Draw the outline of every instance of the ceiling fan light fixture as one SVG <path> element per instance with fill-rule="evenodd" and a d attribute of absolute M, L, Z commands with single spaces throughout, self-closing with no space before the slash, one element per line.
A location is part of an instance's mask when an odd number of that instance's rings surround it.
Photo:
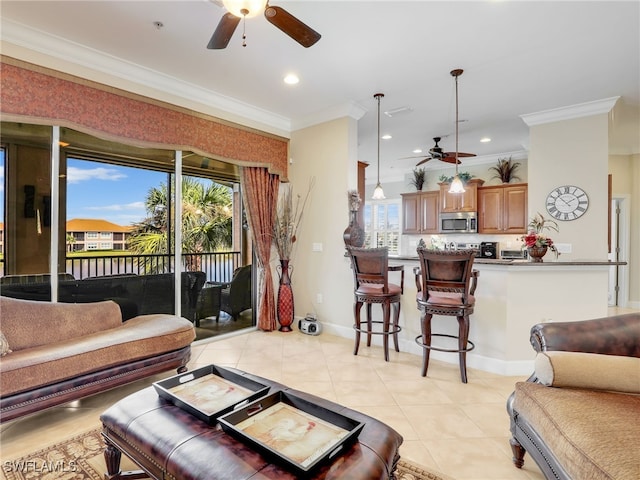
<path fill-rule="evenodd" d="M 267 1 L 268 0 L 222 0 L 222 3 L 229 12 L 234 15 L 241 18 L 250 18 L 256 16 L 264 11 Z"/>

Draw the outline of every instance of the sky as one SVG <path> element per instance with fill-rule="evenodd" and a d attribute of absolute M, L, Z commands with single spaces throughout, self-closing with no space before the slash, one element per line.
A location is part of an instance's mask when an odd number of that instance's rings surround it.
<path fill-rule="evenodd" d="M 167 174 L 165 173 L 73 159 L 68 159 L 67 172 L 67 220 L 79 218 L 103 219 L 124 226 L 129 225 L 146 217 L 145 204 L 145 198 L 149 190 L 167 182 Z"/>
<path fill-rule="evenodd" d="M 152 187 L 158 187 L 167 181 L 167 174 L 158 172 L 73 159 L 69 159 L 67 173 L 67 220 L 79 218 L 102 219 L 123 226 L 129 225 L 146 217 L 146 213 L 144 205 L 146 195 Z M 4 199 L 4 183 L 5 170 L 4 150 L 0 148 L 0 199 Z M 4 217 L 4 201 L 0 201 L 0 222 Z"/>

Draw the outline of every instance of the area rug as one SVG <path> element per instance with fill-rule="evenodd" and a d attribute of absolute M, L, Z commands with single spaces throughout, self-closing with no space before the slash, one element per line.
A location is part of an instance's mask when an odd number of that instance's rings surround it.
<path fill-rule="evenodd" d="M 5 480 L 102 480 L 106 471 L 103 455 L 104 444 L 98 428 L 66 440 L 15 460 L 2 459 L 2 473 Z M 429 471 L 423 467 L 401 459 L 397 471 L 397 480 L 447 480 L 443 476 Z M 133 470 L 137 468 L 131 461 L 123 456 L 121 466 L 122 470 Z"/>

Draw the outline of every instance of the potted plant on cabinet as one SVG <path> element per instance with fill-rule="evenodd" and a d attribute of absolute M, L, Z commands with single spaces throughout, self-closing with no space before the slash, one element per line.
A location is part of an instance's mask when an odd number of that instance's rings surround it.
<path fill-rule="evenodd" d="M 515 172 L 521 164 L 518 162 L 513 162 L 510 156 L 509 158 L 498 159 L 496 165 L 488 169 L 492 171 L 496 172 L 492 178 L 496 178 L 500 179 L 504 183 L 509 183 L 513 180 L 521 180 L 515 173 Z"/>
<path fill-rule="evenodd" d="M 426 179 L 426 172 L 424 168 L 413 168 L 413 177 L 410 181 L 410 185 L 415 187 L 417 191 L 422 191 L 423 186 Z"/>

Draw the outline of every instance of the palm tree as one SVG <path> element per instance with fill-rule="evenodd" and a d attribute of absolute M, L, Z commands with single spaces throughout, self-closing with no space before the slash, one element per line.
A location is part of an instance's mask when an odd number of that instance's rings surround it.
<path fill-rule="evenodd" d="M 230 247 L 232 242 L 232 200 L 230 188 L 213 182 L 207 185 L 193 177 L 184 177 L 182 184 L 182 251 L 188 253 L 198 253 L 211 252 Z M 168 253 L 167 248 L 168 221 L 167 216 L 167 185 L 163 183 L 157 188 L 150 189 L 144 202 L 149 217 L 134 225 L 130 239 L 130 250 L 139 254 L 149 254 Z M 200 256 L 194 256 L 186 263 L 189 271 L 200 270 Z"/>
<path fill-rule="evenodd" d="M 66 240 L 67 250 L 68 252 L 72 252 L 73 250 L 73 246 L 76 242 L 76 240 L 73 234 L 71 233 L 67 233 L 66 236 Z"/>

